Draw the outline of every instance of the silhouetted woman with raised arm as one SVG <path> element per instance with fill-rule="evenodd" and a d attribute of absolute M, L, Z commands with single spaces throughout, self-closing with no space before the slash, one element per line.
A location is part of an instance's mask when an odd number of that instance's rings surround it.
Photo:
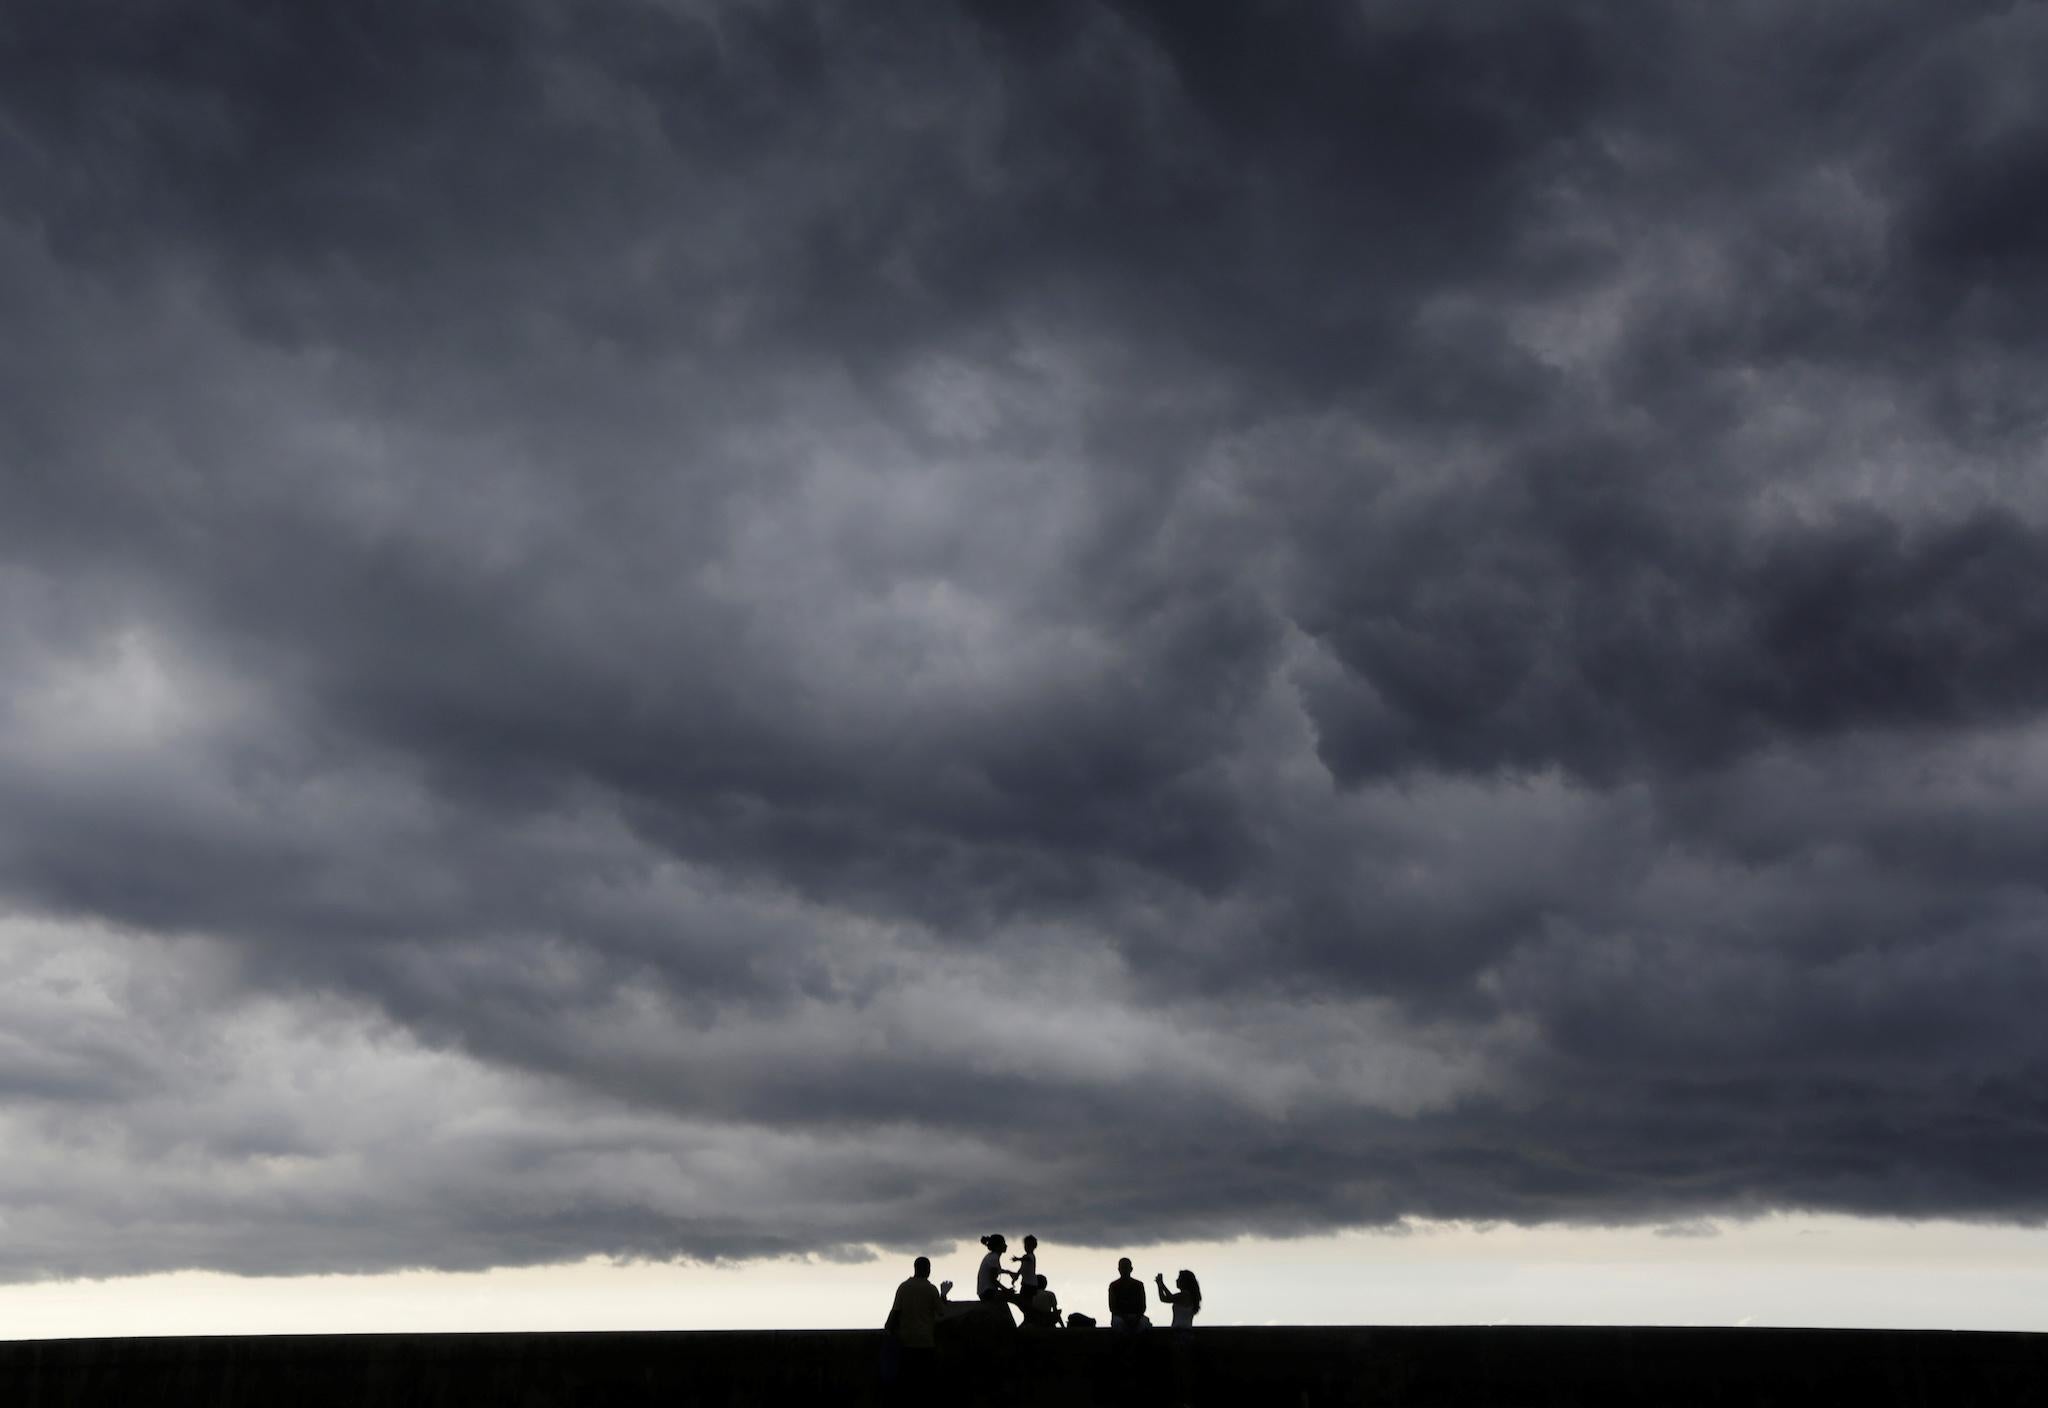
<path fill-rule="evenodd" d="M 1162 1304 L 1173 1306 L 1172 1328 L 1192 1328 L 1195 1316 L 1201 1308 L 1201 1290 L 1198 1280 L 1190 1270 L 1181 1269 L 1177 1274 L 1178 1293 L 1168 1291 L 1162 1273 L 1155 1275 L 1158 1298 Z"/>

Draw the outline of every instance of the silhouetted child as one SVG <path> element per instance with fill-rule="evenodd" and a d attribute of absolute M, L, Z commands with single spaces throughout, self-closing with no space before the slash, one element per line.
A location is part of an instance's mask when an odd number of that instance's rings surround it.
<path fill-rule="evenodd" d="M 1030 1308 L 1026 1313 L 1026 1323 L 1049 1329 L 1061 1327 L 1062 1317 L 1057 1300 L 1044 1275 L 1034 1277 L 1034 1287 L 1030 1299 Z"/>
<path fill-rule="evenodd" d="M 1012 1259 L 1019 1263 L 1016 1269 L 1005 1273 L 1013 1277 L 1013 1288 L 1028 1294 L 1037 1273 L 1036 1250 L 1038 1239 L 1033 1235 L 1026 1234 L 1023 1241 L 1024 1252 L 1022 1256 Z"/>

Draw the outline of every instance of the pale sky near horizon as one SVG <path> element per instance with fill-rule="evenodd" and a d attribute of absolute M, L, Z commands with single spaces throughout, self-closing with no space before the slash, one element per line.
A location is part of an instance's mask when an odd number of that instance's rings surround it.
<path fill-rule="evenodd" d="M 1212 1320 L 1526 1320 L 2015 1325 L 2036 1313 L 2048 1165 L 2048 5 L 1984 0 L 1229 0 L 437 0 L 20 0 L 0 6 L 0 1310 L 6 1331 L 870 1322 L 907 1249 L 934 1235 L 1037 1232 L 1056 1283 L 1095 1287 L 1117 1238 L 1205 1272 Z"/>
<path fill-rule="evenodd" d="M 1206 1324 L 1505 1324 L 1754 1326 L 2048 1331 L 2048 1230 L 1783 1214 L 1747 1223 L 1658 1230 L 1418 1226 L 1404 1232 L 1131 1249 L 1140 1276 L 1191 1266 L 1204 1280 Z M 200 1273 L 0 1287 L 0 1339 L 238 1334 L 856 1328 L 877 1326 L 907 1259 L 885 1257 L 868 1264 L 774 1261 L 720 1267 L 602 1262 L 473 1273 L 401 1272 L 349 1277 L 249 1278 Z M 1069 1308 L 1102 1313 L 1117 1250 L 1040 1247 L 1041 1265 Z M 969 1244 L 935 1256 L 934 1278 L 971 1284 L 980 1249 Z"/>

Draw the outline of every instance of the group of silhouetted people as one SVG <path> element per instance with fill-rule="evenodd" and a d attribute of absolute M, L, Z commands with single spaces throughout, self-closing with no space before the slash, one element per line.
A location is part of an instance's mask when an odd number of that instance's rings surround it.
<path fill-rule="evenodd" d="M 1002 1267 L 1003 1254 L 1007 1249 L 1006 1239 L 999 1233 L 981 1238 L 986 1251 L 977 1273 L 977 1300 L 1007 1321 L 1005 1305 L 1014 1304 L 1018 1307 L 1024 1329 L 1054 1329 L 1063 1326 L 1063 1317 L 1048 1279 L 1037 1271 L 1037 1238 L 1028 1234 L 1024 1239 L 1022 1255 L 1010 1259 L 1018 1264 L 1013 1268 Z M 1006 1288 L 1000 1283 L 1003 1277 L 1011 1277 L 1011 1285 Z"/>
<path fill-rule="evenodd" d="M 974 1300 L 951 1300 L 952 1280 L 933 1285 L 929 1258 L 916 1257 L 912 1276 L 898 1285 L 885 1325 L 884 1380 L 900 1387 L 905 1401 L 927 1403 L 936 1380 L 937 1352 L 943 1343 L 969 1352 L 962 1365 L 977 1362 L 982 1351 L 1001 1357 L 1018 1326 L 1008 1311 L 1012 1304 L 1020 1310 L 1023 1331 L 1093 1328 L 1097 1322 L 1085 1313 L 1064 1314 L 1047 1278 L 1038 1271 L 1038 1239 L 1026 1235 L 1022 1253 L 1005 1266 L 1008 1241 L 999 1233 L 980 1238 L 985 1250 L 977 1271 Z M 1151 1328 L 1146 1284 L 1133 1275 L 1133 1264 L 1127 1256 L 1117 1262 L 1118 1277 L 1108 1287 L 1109 1328 L 1126 1334 Z M 1182 1268 L 1171 1291 L 1162 1274 L 1155 1275 L 1159 1304 L 1171 1307 L 1173 1330 L 1191 1329 L 1202 1304 L 1201 1287 L 1193 1272 Z M 1188 1342 L 1175 1337 L 1174 1360 L 1178 1365 Z M 1187 1366 L 1181 1363 L 1175 1372 L 1185 1379 Z"/>
<path fill-rule="evenodd" d="M 1108 1301 L 1112 1328 L 1126 1330 L 1150 1327 L 1144 1283 L 1132 1275 L 1133 1264 L 1129 1258 L 1121 1258 L 1117 1264 L 1118 1278 L 1109 1285 Z M 1168 1290 L 1162 1273 L 1154 1273 L 1159 1303 L 1172 1307 L 1172 1328 L 1190 1329 L 1201 1306 L 1201 1288 L 1193 1271 L 1182 1269 L 1177 1274 L 1175 1290 Z"/>
<path fill-rule="evenodd" d="M 1007 1307 L 1016 1305 L 1025 1329 L 1092 1328 L 1096 1322 L 1087 1315 L 1064 1316 L 1047 1277 L 1038 1272 L 1037 1237 L 1025 1236 L 1022 1255 L 1010 1258 L 1014 1266 L 1003 1265 L 1008 1243 L 1001 1233 L 981 1237 L 985 1252 L 977 1271 L 974 1302 L 950 1301 L 951 1280 L 932 1286 L 930 1259 L 916 1257 L 912 1276 L 899 1284 L 885 1327 L 902 1349 L 914 1352 L 937 1348 L 939 1322 L 979 1309 L 991 1323 L 999 1321 L 1003 1329 L 1015 1328 Z M 1133 1264 L 1127 1256 L 1117 1262 L 1118 1277 L 1107 1287 L 1110 1328 L 1128 1332 L 1150 1327 L 1146 1285 L 1132 1275 Z M 1175 1289 L 1169 1290 L 1162 1274 L 1155 1274 L 1159 1303 L 1172 1308 L 1172 1327 L 1190 1329 L 1203 1302 L 1199 1282 L 1191 1270 L 1179 1270 Z"/>

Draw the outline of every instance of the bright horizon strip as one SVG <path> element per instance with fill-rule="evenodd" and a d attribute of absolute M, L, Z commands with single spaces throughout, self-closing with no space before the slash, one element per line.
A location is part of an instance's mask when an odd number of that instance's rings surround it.
<path fill-rule="evenodd" d="M 1129 1248 L 1143 1278 L 1190 1266 L 1204 1282 L 1203 1324 L 1611 1324 L 2048 1331 L 2048 1229 L 1787 1214 L 1745 1222 L 1673 1229 L 1415 1225 L 1403 1232 Z M 911 1258 L 907 1252 L 857 1264 L 780 1260 L 730 1265 L 587 1262 L 468 1273 L 414 1271 L 353 1276 L 244 1277 L 204 1272 L 0 1285 L 0 1339 L 255 1334 L 845 1328 L 876 1328 Z M 1047 1241 L 1040 1260 L 1065 1308 L 1100 1314 L 1118 1249 L 1066 1247 Z M 949 1249 L 933 1246 L 934 1277 L 971 1285 L 979 1249 L 966 1237 Z"/>

